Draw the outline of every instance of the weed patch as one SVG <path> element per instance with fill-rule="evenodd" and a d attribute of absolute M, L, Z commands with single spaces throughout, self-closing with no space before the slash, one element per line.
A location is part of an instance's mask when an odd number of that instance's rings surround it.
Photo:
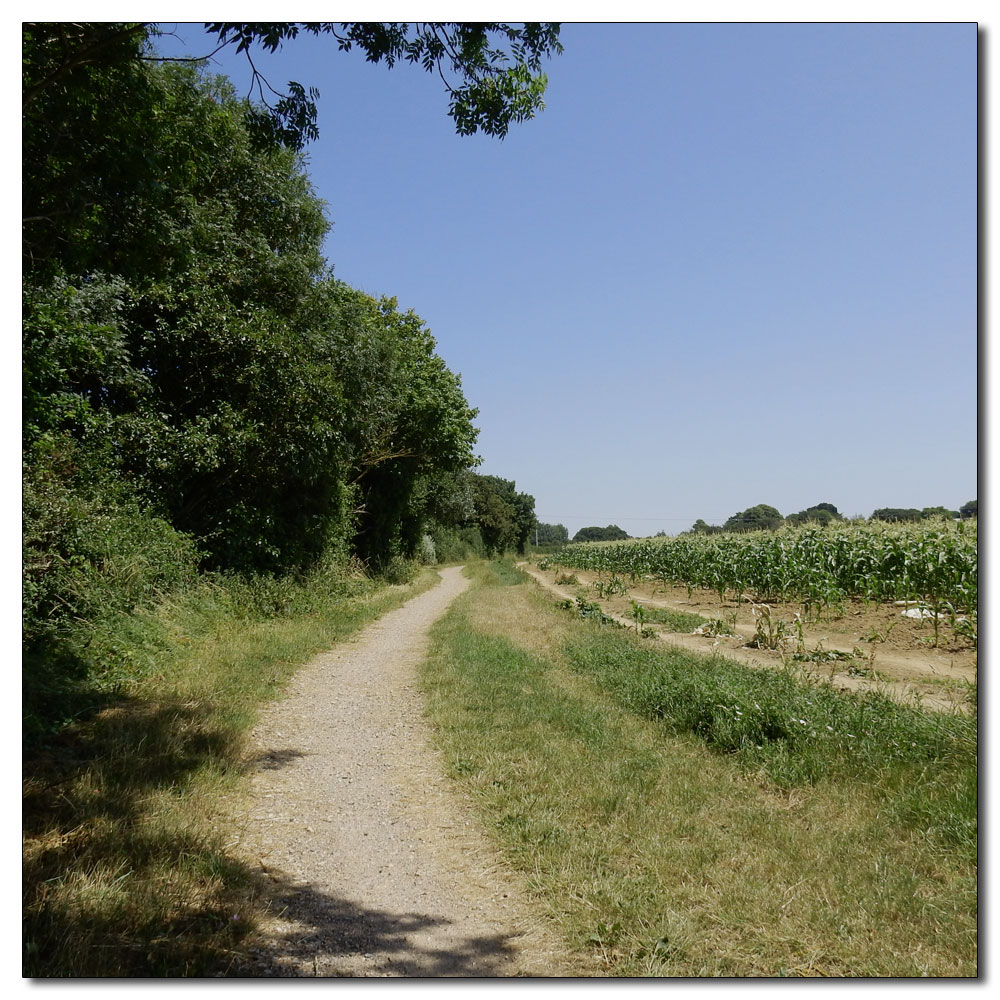
<path fill-rule="evenodd" d="M 593 621 L 603 626 L 609 626 L 613 628 L 623 628 L 622 623 L 604 613 L 600 605 L 595 602 L 590 602 L 578 597 L 575 601 L 567 599 L 556 602 L 556 607 L 565 610 L 575 612 L 578 617 L 585 620 Z"/>
<path fill-rule="evenodd" d="M 976 721 L 962 716 L 926 713 L 895 702 L 878 692 L 852 693 L 797 678 L 792 672 L 758 671 L 720 657 L 707 658 L 676 649 L 663 650 L 641 646 L 625 637 L 593 633 L 575 638 L 567 647 L 567 655 L 574 668 L 588 675 L 632 712 L 658 721 L 671 732 L 695 734 L 712 749 L 732 756 L 748 772 L 762 772 L 783 788 L 832 776 L 872 779 L 896 764 L 921 765 L 931 762 L 947 767 L 975 771 Z"/>
<path fill-rule="evenodd" d="M 706 624 L 707 620 L 702 615 L 646 605 L 642 605 L 642 615 L 645 622 L 664 626 L 667 632 L 689 633 Z"/>

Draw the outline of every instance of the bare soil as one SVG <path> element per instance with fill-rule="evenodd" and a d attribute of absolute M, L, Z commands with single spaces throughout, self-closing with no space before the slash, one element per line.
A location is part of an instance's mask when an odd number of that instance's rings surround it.
<path fill-rule="evenodd" d="M 471 804 L 445 775 L 443 761 L 434 748 L 417 681 L 417 667 L 426 654 L 428 628 L 468 585 L 459 567 L 441 570 L 442 583 L 379 620 L 354 639 L 321 655 L 296 675 L 284 700 L 271 706 L 252 736 L 253 779 L 249 796 L 231 816 L 235 849 L 258 871 L 267 914 L 255 946 L 236 974 L 263 977 L 440 977 L 558 976 L 572 974 L 562 940 L 528 898 L 519 878 L 506 868 L 472 815 Z"/>
<path fill-rule="evenodd" d="M 599 603 L 606 614 L 634 628 L 631 600 L 652 608 L 667 608 L 733 623 L 735 615 L 735 636 L 711 637 L 666 631 L 654 624 L 649 626 L 661 639 L 703 653 L 715 652 L 759 668 L 778 668 L 794 662 L 815 679 L 828 679 L 837 687 L 854 690 L 878 689 L 899 700 L 916 701 L 928 708 L 943 711 L 968 711 L 977 678 L 977 651 L 974 645 L 956 635 L 944 618 L 939 625 L 939 645 L 933 646 L 933 624 L 904 617 L 901 606 L 848 601 L 843 609 L 826 609 L 819 620 L 804 620 L 802 648 L 807 653 L 818 649 L 852 655 L 852 659 L 826 662 L 792 660 L 801 646 L 794 631 L 781 649 L 748 648 L 757 630 L 752 601 L 720 600 L 717 593 L 698 588 L 666 587 L 652 581 L 626 582 L 627 594 L 601 598 L 593 585 L 600 579 L 596 573 L 558 568 L 542 571 L 527 562 L 520 566 L 549 591 L 563 598 Z M 801 604 L 770 603 L 767 607 L 773 623 L 782 620 L 790 626 L 803 611 Z M 555 584 L 556 578 L 575 575 L 578 584 Z"/>

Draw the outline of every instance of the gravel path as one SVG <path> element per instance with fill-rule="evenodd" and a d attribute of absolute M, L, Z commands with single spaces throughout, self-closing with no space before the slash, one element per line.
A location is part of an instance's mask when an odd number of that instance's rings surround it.
<path fill-rule="evenodd" d="M 564 967 L 563 946 L 526 899 L 519 882 L 502 867 L 453 783 L 443 776 L 441 756 L 433 749 L 417 680 L 417 667 L 426 653 L 428 628 L 469 584 L 458 567 L 442 570 L 442 582 L 367 628 L 356 638 L 321 655 L 296 675 L 283 700 L 271 706 L 250 741 L 258 768 L 253 778 L 249 813 L 237 829 L 240 853 L 262 872 L 270 904 L 262 941 L 239 974 L 250 976 L 554 976 L 572 974 Z"/>

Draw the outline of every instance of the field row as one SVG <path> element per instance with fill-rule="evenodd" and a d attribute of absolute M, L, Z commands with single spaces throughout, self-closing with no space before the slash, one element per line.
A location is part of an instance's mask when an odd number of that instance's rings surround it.
<path fill-rule="evenodd" d="M 775 531 L 678 536 L 672 538 L 569 545 L 548 557 L 552 563 L 570 568 L 661 581 L 665 584 L 712 589 L 723 599 L 727 593 L 752 596 L 761 601 L 794 600 L 821 607 L 855 597 L 876 601 L 920 600 L 937 609 L 949 604 L 954 610 L 975 611 L 978 598 L 978 545 L 976 521 L 941 521 L 929 525 L 852 523 L 824 528 L 782 528 Z"/>

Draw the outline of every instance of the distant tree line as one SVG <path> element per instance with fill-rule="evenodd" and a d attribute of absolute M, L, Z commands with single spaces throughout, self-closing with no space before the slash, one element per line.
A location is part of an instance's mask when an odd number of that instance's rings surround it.
<path fill-rule="evenodd" d="M 765 504 L 760 504 L 730 516 L 722 526 L 708 524 L 702 519 L 697 520 L 688 533 L 707 534 L 760 530 L 772 530 L 783 524 L 801 525 L 810 523 L 824 526 L 839 521 L 844 521 L 844 517 L 832 503 L 822 502 L 798 512 L 783 517 L 777 509 Z M 869 519 L 889 522 L 926 520 L 939 517 L 947 517 L 953 519 L 978 517 L 977 500 L 970 500 L 956 511 L 943 507 L 929 507 L 921 509 L 881 508 L 874 511 Z"/>
<path fill-rule="evenodd" d="M 822 527 L 846 519 L 832 503 L 822 502 L 783 517 L 777 509 L 770 505 L 760 504 L 734 514 L 721 525 L 711 525 L 699 518 L 687 533 L 708 534 L 762 530 L 772 530 L 784 524 L 795 525 L 815 524 Z M 874 511 L 869 519 L 887 521 L 910 521 L 925 520 L 937 517 L 964 518 L 977 517 L 978 507 L 976 500 L 971 500 L 955 511 L 941 506 L 918 509 L 883 508 Z M 560 524 L 536 523 L 529 540 L 539 547 L 564 545 L 569 541 L 567 528 Z M 615 524 L 605 527 L 591 526 L 580 529 L 572 538 L 573 542 L 621 540 L 631 537 Z M 665 537 L 666 532 L 660 531 L 655 537 Z"/>

